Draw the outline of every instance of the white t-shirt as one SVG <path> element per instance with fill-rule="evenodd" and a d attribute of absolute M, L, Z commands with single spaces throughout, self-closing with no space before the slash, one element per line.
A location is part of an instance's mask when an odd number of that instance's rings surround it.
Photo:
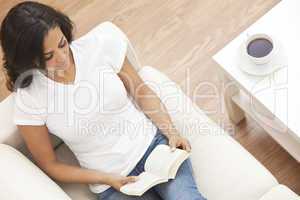
<path fill-rule="evenodd" d="M 76 69 L 75 80 L 73 84 L 65 84 L 54 81 L 46 76 L 40 71 L 36 70 L 32 70 L 33 76 L 33 82 L 27 87 L 22 89 L 18 89 L 15 96 L 15 105 L 14 120 L 15 124 L 26 125 L 46 125 L 51 133 L 60 137 L 76 156 L 81 166 L 85 168 L 115 173 L 123 175 L 128 175 L 145 153 L 153 138 L 156 132 L 157 128 L 153 123 L 137 106 L 129 97 L 121 80 L 117 74 L 120 70 L 123 64 L 127 50 L 127 44 L 126 40 L 118 35 L 106 32 L 97 26 L 86 34 L 71 43 L 70 46 L 74 57 Z M 91 191 L 95 193 L 99 193 L 109 188 L 109 185 L 99 184 L 89 184 Z"/>

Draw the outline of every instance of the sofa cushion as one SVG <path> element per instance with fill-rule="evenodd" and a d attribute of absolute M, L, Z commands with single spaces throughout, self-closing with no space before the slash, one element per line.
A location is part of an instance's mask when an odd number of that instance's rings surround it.
<path fill-rule="evenodd" d="M 65 192 L 51 179 L 41 170 L 22 154 L 11 146 L 3 144 L 0 144 L 0 197 L 1 200 L 41 200 L 71 200 Z"/>
<path fill-rule="evenodd" d="M 13 122 L 13 111 L 14 107 L 15 93 L 11 93 L 10 95 L 0 102 L 0 128 L 1 126 L 0 133 L 0 143 L 8 144 L 9 145 L 19 150 L 25 155 L 30 158 L 30 154 L 27 149 L 22 137 L 16 126 Z M 61 140 L 57 137 L 51 134 L 51 141 L 53 145 L 53 147 L 57 147 L 61 142 Z"/>
<path fill-rule="evenodd" d="M 278 185 L 274 187 L 269 191 L 269 192 L 264 195 L 263 196 L 260 200 L 299 200 L 300 198 L 300 197 L 287 187 L 283 185 Z"/>
<path fill-rule="evenodd" d="M 208 199 L 215 200 L 221 199 L 226 200 L 249 200 L 258 199 L 271 188 L 277 185 L 278 183 L 271 173 L 263 166 L 248 152 L 233 139 L 229 136 L 223 135 L 208 135 L 206 136 L 200 136 L 195 140 L 191 142 L 192 150 L 191 158 L 195 175 L 199 188 Z"/>

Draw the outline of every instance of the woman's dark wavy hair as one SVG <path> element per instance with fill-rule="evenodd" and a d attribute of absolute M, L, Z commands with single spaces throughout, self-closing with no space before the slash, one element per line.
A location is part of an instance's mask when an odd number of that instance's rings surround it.
<path fill-rule="evenodd" d="M 5 71 L 7 76 L 6 86 L 11 92 L 16 91 L 17 88 L 24 88 L 30 85 L 33 79 L 33 75 L 29 73 L 25 76 L 21 78 L 21 81 L 16 82 L 19 76 L 26 71 L 33 69 L 40 69 L 45 70 L 45 61 L 43 53 L 43 41 L 49 30 L 56 27 L 60 27 L 69 44 L 73 39 L 73 23 L 69 18 L 69 17 L 49 6 L 37 2 L 27 1 L 18 4 L 11 8 L 5 17 L 1 24 L 0 37 L 2 49 L 4 54 L 3 58 Z"/>

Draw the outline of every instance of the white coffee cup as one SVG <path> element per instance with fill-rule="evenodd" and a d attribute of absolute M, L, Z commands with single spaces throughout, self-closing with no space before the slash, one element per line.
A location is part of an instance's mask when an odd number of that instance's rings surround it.
<path fill-rule="evenodd" d="M 256 34 L 252 35 L 246 40 L 244 49 L 245 53 L 250 60 L 256 64 L 259 65 L 265 64 L 269 62 L 272 58 L 273 57 L 276 46 L 273 39 L 268 35 L 267 34 L 259 33 L 260 34 Z"/>

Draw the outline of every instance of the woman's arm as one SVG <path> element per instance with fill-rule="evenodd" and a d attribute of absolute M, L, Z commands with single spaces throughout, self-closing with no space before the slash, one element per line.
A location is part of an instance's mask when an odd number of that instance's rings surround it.
<path fill-rule="evenodd" d="M 51 144 L 48 129 L 45 125 L 41 126 L 18 125 L 18 129 L 19 129 L 23 137 L 28 148 L 37 164 L 44 172 L 57 181 L 75 183 L 98 184 L 105 184 L 110 185 L 117 189 L 119 189 L 121 185 L 134 181 L 136 177 L 133 176 L 129 177 L 124 177 L 117 174 L 106 173 L 101 171 L 92 170 L 86 169 L 76 166 L 65 164 L 57 160 L 55 153 Z"/>
<path fill-rule="evenodd" d="M 187 139 L 181 137 L 173 124 L 165 106 L 160 99 L 151 88 L 148 87 L 137 73 L 126 57 L 123 65 L 120 72 L 118 74 L 120 78 L 123 82 L 127 91 L 134 99 L 146 115 L 150 118 L 169 140 L 169 143 L 172 148 L 173 149 L 180 146 L 185 150 L 190 151 L 191 147 Z"/>

